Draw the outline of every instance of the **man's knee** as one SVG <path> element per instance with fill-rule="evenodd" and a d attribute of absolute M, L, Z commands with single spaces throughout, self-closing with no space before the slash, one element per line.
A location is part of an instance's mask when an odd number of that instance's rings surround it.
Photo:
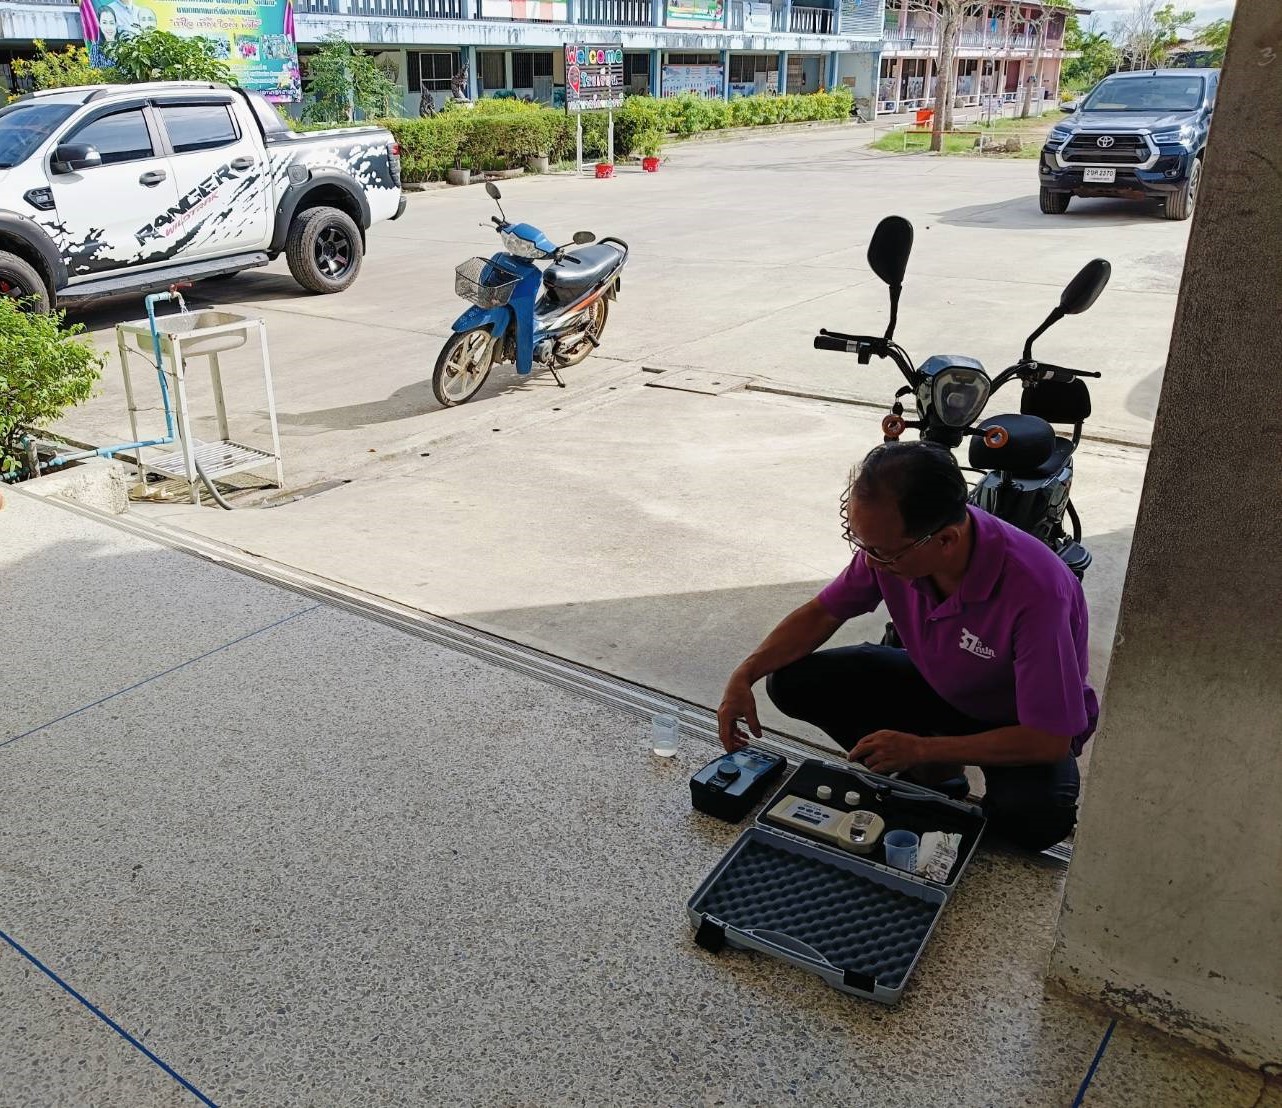
<path fill-rule="evenodd" d="M 804 711 L 806 699 L 805 690 L 809 683 L 806 677 L 806 664 L 811 659 L 807 657 L 786 666 L 768 675 L 765 686 L 768 697 L 779 711 L 790 717 L 799 718 Z"/>

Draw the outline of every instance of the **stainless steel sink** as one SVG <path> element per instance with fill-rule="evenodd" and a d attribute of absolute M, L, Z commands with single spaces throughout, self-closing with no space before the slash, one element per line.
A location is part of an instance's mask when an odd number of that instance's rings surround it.
<path fill-rule="evenodd" d="M 200 331 L 232 324 L 244 324 L 252 322 L 242 315 L 214 310 L 205 310 L 168 316 L 157 321 L 163 349 L 172 351 L 172 340 L 176 337 L 181 339 L 183 357 L 203 356 L 233 350 L 246 344 L 248 337 L 248 330 L 232 331 L 201 336 Z M 145 352 L 153 353 L 150 335 L 138 335 L 136 339 L 138 347 Z"/>

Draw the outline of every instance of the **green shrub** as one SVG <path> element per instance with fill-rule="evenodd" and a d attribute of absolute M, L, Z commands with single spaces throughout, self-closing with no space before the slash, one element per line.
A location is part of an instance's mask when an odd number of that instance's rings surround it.
<path fill-rule="evenodd" d="M 104 359 L 80 336 L 84 329 L 81 325 L 64 327 L 62 313 L 48 314 L 27 311 L 10 297 L 0 297 L 0 474 L 7 480 L 36 475 L 25 471 L 26 459 L 20 444 L 26 432 L 43 428 L 59 419 L 65 410 L 90 398 L 101 371 Z"/>
<path fill-rule="evenodd" d="M 403 180 L 412 183 L 442 178 L 455 164 L 479 170 L 520 166 L 531 156 L 545 154 L 555 162 L 572 156 L 575 148 L 575 119 L 563 112 L 517 100 L 489 98 L 467 108 L 447 104 L 438 116 L 425 119 L 392 119 L 380 121 L 401 143 Z M 829 93 L 772 97 L 748 97 L 726 102 L 687 95 L 663 99 L 632 95 L 614 115 L 615 157 L 634 155 L 654 135 L 687 135 L 730 127 L 757 126 L 784 122 L 847 118 L 852 96 L 845 88 Z M 584 156 L 591 161 L 608 156 L 608 113 L 597 111 L 583 113 Z"/>

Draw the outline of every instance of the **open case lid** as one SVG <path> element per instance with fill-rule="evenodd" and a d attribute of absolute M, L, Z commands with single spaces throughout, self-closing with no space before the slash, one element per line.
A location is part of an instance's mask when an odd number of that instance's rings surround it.
<path fill-rule="evenodd" d="M 756 826 L 828 849 L 846 858 L 859 860 L 883 871 L 951 893 L 974 852 L 987 822 L 979 805 L 951 799 L 927 787 L 874 773 L 855 763 L 805 759 L 764 805 L 755 819 Z M 770 811 L 789 794 L 843 813 L 858 809 L 876 812 L 885 822 L 885 830 L 874 848 L 867 854 L 852 854 L 817 836 L 809 836 L 791 824 L 784 824 L 770 818 Z M 897 829 L 912 831 L 920 837 L 930 831 L 962 834 L 956 857 L 945 881 L 932 880 L 920 874 L 912 875 L 886 864 L 884 834 Z M 847 804 L 845 795 L 851 791 L 859 793 L 859 803 Z M 820 799 L 821 788 L 827 788 L 826 799 Z"/>

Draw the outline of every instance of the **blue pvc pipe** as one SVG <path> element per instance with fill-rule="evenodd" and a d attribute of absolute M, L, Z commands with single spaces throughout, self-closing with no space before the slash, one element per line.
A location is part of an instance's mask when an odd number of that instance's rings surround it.
<path fill-rule="evenodd" d="M 162 346 L 155 313 L 155 306 L 158 301 L 177 299 L 181 307 L 186 308 L 181 293 L 167 291 L 148 295 L 145 302 L 153 346 L 153 356 L 161 391 L 166 424 L 166 437 L 127 443 L 56 456 L 40 467 L 46 469 L 62 466 L 71 462 L 93 457 L 112 458 L 116 453 L 144 448 L 172 444 L 176 438 L 174 419 L 163 361 Z"/>

